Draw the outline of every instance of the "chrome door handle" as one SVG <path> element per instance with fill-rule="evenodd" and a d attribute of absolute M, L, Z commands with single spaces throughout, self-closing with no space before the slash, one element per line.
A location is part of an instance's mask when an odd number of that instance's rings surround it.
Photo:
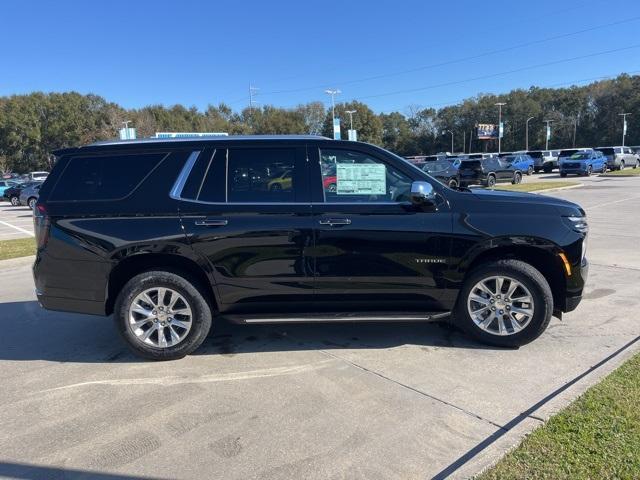
<path fill-rule="evenodd" d="M 200 219 L 195 221 L 195 225 L 198 226 L 225 226 L 228 224 L 228 220 L 224 219 Z"/>
<path fill-rule="evenodd" d="M 324 225 L 332 226 L 341 225 L 349 225 L 351 224 L 351 220 L 347 218 L 331 218 L 327 219 L 319 220 L 319 224 Z"/>

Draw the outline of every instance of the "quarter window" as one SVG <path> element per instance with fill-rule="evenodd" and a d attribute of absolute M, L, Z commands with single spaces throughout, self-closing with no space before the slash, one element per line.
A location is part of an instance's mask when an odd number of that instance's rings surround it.
<path fill-rule="evenodd" d="M 384 162 L 361 152 L 337 149 L 323 149 L 320 153 L 322 180 L 325 202 L 330 203 L 340 203 L 387 202 L 391 203 L 409 201 L 412 180 L 406 175 Z"/>

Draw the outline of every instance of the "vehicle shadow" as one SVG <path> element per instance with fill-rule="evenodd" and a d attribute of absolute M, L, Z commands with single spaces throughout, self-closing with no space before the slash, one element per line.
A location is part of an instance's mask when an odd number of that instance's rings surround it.
<path fill-rule="evenodd" d="M 0 477 L 5 478 L 35 480 L 46 479 L 51 480 L 62 479 L 66 480 L 81 479 L 108 480 L 143 480 L 160 479 L 160 477 L 134 476 L 124 474 L 95 472 L 95 470 L 81 470 L 50 466 L 8 462 L 0 462 Z"/>
<path fill-rule="evenodd" d="M 196 351 L 194 355 L 233 355 L 246 353 L 341 349 L 383 349 L 406 345 L 438 348 L 492 349 L 473 340 L 453 327 L 443 323 L 405 322 L 346 323 L 267 325 L 238 325 L 217 318 L 210 334 L 202 346 Z M 82 363 L 135 363 L 144 361 L 131 354 L 116 331 L 111 318 L 43 310 L 35 301 L 0 303 L 0 328 L 3 334 L 0 338 L 0 360 L 23 361 L 41 360 L 46 361 Z"/>

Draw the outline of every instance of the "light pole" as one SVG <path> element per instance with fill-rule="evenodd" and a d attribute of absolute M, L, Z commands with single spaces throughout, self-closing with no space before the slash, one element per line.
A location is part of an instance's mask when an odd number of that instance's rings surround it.
<path fill-rule="evenodd" d="M 546 124 L 546 130 L 545 134 L 546 138 L 545 150 L 548 150 L 549 148 L 550 127 L 550 122 L 551 124 L 552 120 L 544 120 L 544 121 Z"/>
<path fill-rule="evenodd" d="M 499 114 L 498 135 L 498 152 L 500 155 L 501 151 L 501 145 L 502 129 L 502 125 L 501 114 L 502 106 L 504 106 L 507 104 L 504 102 L 499 102 L 494 104 L 499 107 Z"/>
<path fill-rule="evenodd" d="M 576 144 L 577 126 L 577 125 L 579 118 L 579 114 L 577 114 L 574 118 L 574 125 L 573 140 L 572 145 L 575 149 Z"/>
<path fill-rule="evenodd" d="M 344 112 L 348 114 L 349 114 L 350 120 L 350 129 L 353 130 L 353 114 L 357 112 L 357 110 L 348 110 Z"/>
<path fill-rule="evenodd" d="M 451 152 L 453 155 L 454 151 L 454 135 L 453 131 L 449 130 L 445 130 L 442 134 L 449 133 L 451 134 Z"/>
<path fill-rule="evenodd" d="M 627 127 L 626 117 L 629 115 L 631 115 L 631 113 L 622 113 L 618 115 L 623 117 L 623 128 L 622 143 L 623 148 L 625 144 L 625 139 Z"/>
<path fill-rule="evenodd" d="M 324 91 L 326 92 L 325 93 L 331 96 L 332 108 L 332 119 L 334 123 L 335 121 L 335 95 L 337 95 L 341 93 L 342 92 L 338 89 L 328 89 Z"/>
<path fill-rule="evenodd" d="M 529 117 L 526 121 L 526 143 L 525 150 L 528 151 L 529 149 L 529 137 L 528 133 L 529 129 L 529 124 L 530 120 L 534 119 L 536 117 Z"/>

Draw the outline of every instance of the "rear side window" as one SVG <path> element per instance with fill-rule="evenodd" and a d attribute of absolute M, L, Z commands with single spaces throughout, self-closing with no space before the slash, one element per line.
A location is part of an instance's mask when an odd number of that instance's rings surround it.
<path fill-rule="evenodd" d="M 121 199 L 129 195 L 162 160 L 166 156 L 165 152 L 151 154 L 127 154 L 74 157 L 70 159 L 55 186 L 50 196 L 51 201 L 79 201 L 114 200 Z"/>
<path fill-rule="evenodd" d="M 228 153 L 227 186 L 228 202 L 277 202 L 294 202 L 296 197 L 296 190 L 300 188 L 297 184 L 298 175 L 295 168 L 296 160 L 296 149 L 276 148 L 229 148 Z"/>

